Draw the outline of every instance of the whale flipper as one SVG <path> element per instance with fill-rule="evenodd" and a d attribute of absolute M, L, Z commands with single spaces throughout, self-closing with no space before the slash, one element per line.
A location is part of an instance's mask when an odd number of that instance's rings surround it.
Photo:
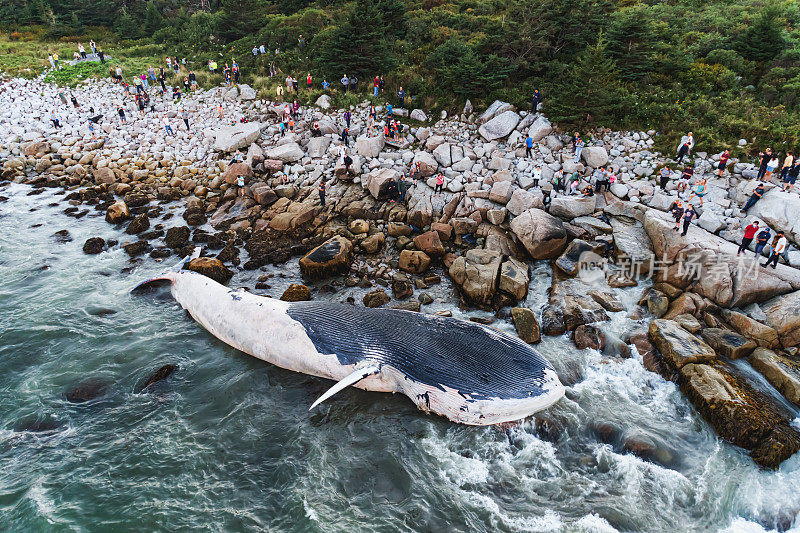
<path fill-rule="evenodd" d="M 169 270 L 156 277 L 145 280 L 134 287 L 130 292 L 133 293 L 162 281 L 172 281 L 170 274 L 179 272 L 191 260 L 199 257 L 202 249 L 201 247 L 195 247 L 195 248 L 192 254 L 184 258 Z"/>
<path fill-rule="evenodd" d="M 381 368 L 377 365 L 370 365 L 356 370 L 338 382 L 315 401 L 309 409 L 309 411 L 338 392 L 349 386 L 354 384 L 371 375 L 378 373 Z"/>

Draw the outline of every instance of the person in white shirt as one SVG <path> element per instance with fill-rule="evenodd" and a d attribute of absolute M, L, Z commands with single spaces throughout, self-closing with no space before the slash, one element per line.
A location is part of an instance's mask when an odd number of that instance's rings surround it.
<path fill-rule="evenodd" d="M 533 177 L 533 187 L 539 187 L 539 182 L 541 178 L 542 174 L 541 166 L 537 165 L 534 169 L 532 179 Z"/>
<path fill-rule="evenodd" d="M 165 114 L 163 117 L 163 122 L 165 127 L 165 131 L 170 135 L 175 135 L 174 132 L 171 127 L 168 117 Z"/>
<path fill-rule="evenodd" d="M 779 232 L 776 237 L 776 241 L 773 247 L 772 253 L 764 264 L 761 266 L 766 267 L 772 262 L 772 268 L 775 269 L 777 265 L 779 258 L 787 252 L 788 242 L 783 232 Z"/>
<path fill-rule="evenodd" d="M 688 131 L 688 134 L 682 137 L 679 146 L 677 156 L 677 162 L 680 163 L 685 156 L 690 155 L 692 149 L 694 145 L 693 133 Z"/>

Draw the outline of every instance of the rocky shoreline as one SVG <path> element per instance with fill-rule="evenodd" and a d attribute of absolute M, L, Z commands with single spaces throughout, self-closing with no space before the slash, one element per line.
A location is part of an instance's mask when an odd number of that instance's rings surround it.
<path fill-rule="evenodd" d="M 433 268 L 446 272 L 458 290 L 461 305 L 494 311 L 498 319 L 510 319 L 523 339 L 534 344 L 544 335 L 569 335 L 577 349 L 595 348 L 612 357 L 629 357 L 634 346 L 648 369 L 674 381 L 722 438 L 748 451 L 756 463 L 773 469 L 800 449 L 800 437 L 794 417 L 776 395 L 800 406 L 800 269 L 800 253 L 789 252 L 789 263 L 768 270 L 736 255 L 744 226 L 754 219 L 783 232 L 796 244 L 800 235 L 800 197 L 771 187 L 747 215 L 739 209 L 755 187 L 753 164 L 735 161 L 721 179 L 712 174 L 718 158 L 698 151 L 693 157 L 696 176 L 707 175 L 711 188 L 703 210 L 685 237 L 674 231 L 668 209 L 676 197 L 674 180 L 661 192 L 655 182 L 656 172 L 671 159 L 652 151 L 654 132 L 591 131 L 579 162 L 574 162 L 570 139 L 542 114 L 519 113 L 509 103 L 497 102 L 478 115 L 469 103 L 460 115 L 431 122 L 421 110 L 413 110 L 403 149 L 391 147 L 382 136 L 366 137 L 368 103 L 352 108 L 352 173 L 347 173 L 338 156 L 343 110 L 334 110 L 325 96 L 296 118 L 294 132 L 281 136 L 277 124 L 284 105 L 260 101 L 250 87 L 219 88 L 186 96 L 180 106 L 191 111 L 192 132 L 177 128 L 175 137 L 162 134 L 161 113 L 178 123 L 179 109 L 166 100 L 156 103 L 157 113 L 131 119 L 126 127 L 106 121 L 99 139 L 90 133 L 80 111 L 62 118 L 62 128 L 50 127 L 48 117 L 59 90 L 38 81 L 10 80 L 0 95 L 0 121 L 6 131 L 0 145 L 0 195 L 4 182 L 28 183 L 32 195 L 51 187 L 64 190 L 65 213 L 77 219 L 94 209 L 128 236 L 118 242 L 92 238 L 82 245 L 88 255 L 120 247 L 135 261 L 189 255 L 196 245 L 204 250 L 188 267 L 226 283 L 237 269 L 253 270 L 299 258 L 303 278 L 373 289 L 354 305 L 392 306 L 418 312 L 432 301 L 425 289 L 442 281 Z M 551 180 L 555 171 L 590 173 L 609 164 L 619 179 L 607 192 L 585 198 L 554 193 Z M 653 278 L 636 308 L 628 312 L 630 327 L 620 343 L 604 334 L 603 323 L 625 309 L 616 295 L 618 288 L 637 285 L 641 276 Z M 84 105 L 111 118 L 120 88 L 105 81 L 91 81 L 75 92 Z M 530 265 L 537 260 L 552 264 L 551 288 L 540 308 L 521 307 L 530 285 Z M 422 175 L 409 191 L 406 205 L 388 199 L 391 185 L 416 162 Z M 313 297 L 307 286 L 295 284 L 282 297 L 296 301 Z M 751 378 L 748 369 L 761 375 L 774 389 L 766 390 Z M 533 158 L 525 158 L 524 138 L 529 135 L 534 141 Z M 444 193 L 434 194 L 435 174 L 445 176 Z M 532 171 L 537 163 L 543 168 L 540 186 L 534 186 Z M 321 206 L 316 187 L 325 179 L 326 207 Z M 247 153 L 241 162 L 229 163 L 231 151 Z M 243 195 L 234 184 L 238 175 L 247 179 Z M 217 104 L 235 125 L 217 119 Z M 321 136 L 311 136 L 313 124 L 318 122 Z"/>

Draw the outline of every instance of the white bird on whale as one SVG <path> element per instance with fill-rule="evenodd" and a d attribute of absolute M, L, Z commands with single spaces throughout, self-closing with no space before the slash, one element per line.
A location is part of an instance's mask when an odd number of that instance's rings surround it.
<path fill-rule="evenodd" d="M 161 280 L 170 281 L 172 295 L 185 310 L 211 334 L 236 349 L 283 368 L 336 381 L 335 385 L 311 405 L 311 409 L 349 385 L 371 391 L 404 393 L 422 410 L 439 414 L 454 422 L 472 425 L 488 425 L 519 420 L 552 405 L 564 395 L 564 389 L 551 365 L 531 346 L 517 338 L 485 326 L 456 319 L 398 310 L 361 308 L 332 302 L 287 302 L 230 289 L 203 275 L 182 269 L 182 262 L 174 270 L 140 284 L 137 288 Z"/>

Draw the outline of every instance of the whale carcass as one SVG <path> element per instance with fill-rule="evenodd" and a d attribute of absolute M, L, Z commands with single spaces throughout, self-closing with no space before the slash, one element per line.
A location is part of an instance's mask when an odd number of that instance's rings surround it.
<path fill-rule="evenodd" d="M 311 408 L 349 385 L 371 391 L 404 393 L 422 410 L 439 414 L 454 422 L 473 425 L 487 425 L 519 420 L 550 406 L 563 396 L 564 389 L 551 365 L 535 350 L 520 339 L 472 322 L 399 310 L 362 308 L 331 302 L 287 302 L 230 289 L 198 273 L 177 269 L 143 283 L 165 280 L 170 282 L 172 295 L 191 316 L 213 335 L 236 349 L 283 368 L 337 381 Z"/>

